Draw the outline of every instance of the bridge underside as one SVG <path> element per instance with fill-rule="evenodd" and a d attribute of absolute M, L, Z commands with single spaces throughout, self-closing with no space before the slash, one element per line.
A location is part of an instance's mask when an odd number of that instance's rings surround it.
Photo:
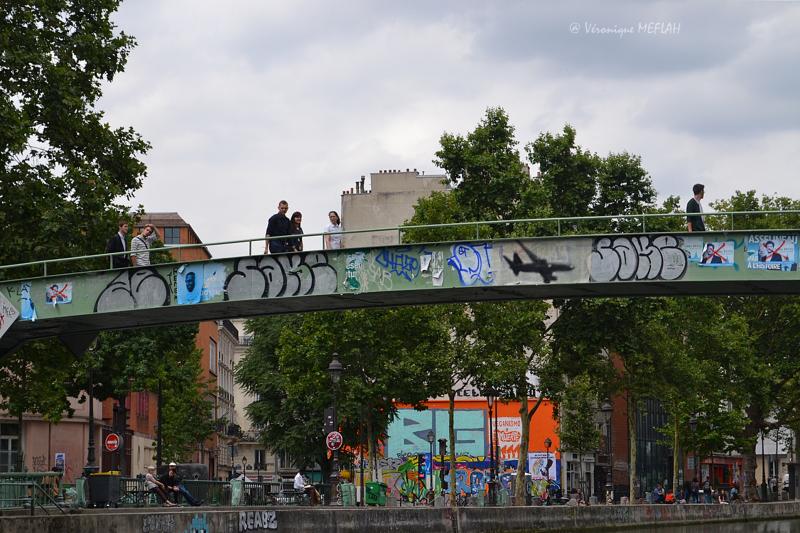
<path fill-rule="evenodd" d="M 725 282 L 717 283 L 699 282 L 667 283 L 651 282 L 647 283 L 521 286 L 487 287 L 473 287 L 456 291 L 428 290 L 401 291 L 385 293 L 340 294 L 286 298 L 278 300 L 256 300 L 213 303 L 188 307 L 165 307 L 150 309 L 146 314 L 138 310 L 48 320 L 46 326 L 38 326 L 34 323 L 21 323 L 0 340 L 0 354 L 10 353 L 27 341 L 42 337 L 68 336 L 93 332 L 213 320 L 227 317 L 244 318 L 282 314 L 398 306 L 518 300 L 597 297 L 707 296 L 726 296 L 737 295 L 750 296 L 800 294 L 800 283 L 762 282 Z"/>
<path fill-rule="evenodd" d="M 257 256 L 52 277 L 0 283 L 0 293 L 18 308 L 20 316 L 0 340 L 0 355 L 11 352 L 30 339 L 57 336 L 62 338 L 106 330 L 133 328 L 227 318 L 376 307 L 504 300 L 571 298 L 724 295 L 783 295 L 800 293 L 800 273 L 797 269 L 797 231 L 779 235 L 745 232 L 711 234 L 643 235 L 531 239 L 431 244 L 265 256 Z"/>

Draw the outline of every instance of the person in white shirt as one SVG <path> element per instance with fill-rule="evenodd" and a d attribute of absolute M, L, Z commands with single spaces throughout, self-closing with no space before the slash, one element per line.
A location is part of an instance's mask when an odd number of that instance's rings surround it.
<path fill-rule="evenodd" d="M 312 505 L 317 505 L 320 500 L 320 496 L 316 488 L 308 484 L 303 474 L 303 470 L 301 468 L 297 473 L 294 479 L 293 488 L 299 492 L 301 491 L 307 493 L 309 497 Z"/>
<path fill-rule="evenodd" d="M 143 228 L 142 232 L 131 240 L 131 260 L 135 266 L 150 266 L 150 260 L 149 249 L 158 237 L 158 233 L 152 224 L 148 224 Z"/>
<path fill-rule="evenodd" d="M 148 466 L 145 476 L 145 482 L 148 492 L 157 494 L 164 505 L 169 507 L 177 505 L 168 499 L 165 490 L 165 485 L 155 478 L 155 466 Z"/>
<path fill-rule="evenodd" d="M 329 216 L 330 224 L 325 227 L 324 244 L 324 248 L 327 250 L 340 249 L 342 241 L 341 228 L 341 221 L 337 211 L 330 211 Z"/>

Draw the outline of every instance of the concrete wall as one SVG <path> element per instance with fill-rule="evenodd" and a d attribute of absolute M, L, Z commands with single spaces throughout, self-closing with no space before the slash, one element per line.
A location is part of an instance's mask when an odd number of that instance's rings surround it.
<path fill-rule="evenodd" d="M 165 532 L 188 533 L 238 533 L 246 531 L 336 532 L 383 533 L 395 531 L 464 532 L 499 532 L 603 528 L 616 529 L 622 526 L 646 526 L 654 524 L 794 518 L 800 516 L 800 501 L 748 505 L 689 505 L 631 506 L 459 508 L 454 514 L 449 508 L 347 509 L 281 507 L 277 509 L 245 508 L 234 510 L 186 510 L 179 512 L 157 509 L 147 511 L 135 510 L 96 511 L 70 515 L 0 517 L 0 531 L 7 533 L 49 532 L 78 533 L 93 531 L 113 531 L 117 533 L 144 533 Z"/>

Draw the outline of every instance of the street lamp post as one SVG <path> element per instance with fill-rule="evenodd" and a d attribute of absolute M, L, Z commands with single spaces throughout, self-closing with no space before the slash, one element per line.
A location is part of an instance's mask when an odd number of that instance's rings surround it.
<path fill-rule="evenodd" d="M 761 434 L 761 442 L 762 476 L 762 483 L 761 487 L 762 501 L 766 501 L 768 496 L 766 478 L 765 453 L 764 436 L 764 432 L 762 429 Z"/>
<path fill-rule="evenodd" d="M 613 406 L 609 401 L 605 401 L 600 408 L 604 418 L 606 429 L 606 451 L 608 462 L 608 467 L 606 473 L 606 481 L 605 485 L 606 495 L 606 504 L 613 504 L 613 462 L 611 440 L 612 433 L 611 430 L 611 419 L 613 411 Z"/>
<path fill-rule="evenodd" d="M 334 352 L 332 355 L 332 359 L 328 367 L 328 370 L 333 387 L 332 391 L 333 395 L 333 420 L 334 430 L 338 430 L 337 407 L 337 389 L 343 370 L 343 366 L 338 359 L 338 353 Z M 331 503 L 336 492 L 336 488 L 338 484 L 339 476 L 338 450 L 333 450 L 333 463 L 330 475 L 330 481 L 331 491 L 329 501 Z"/>
<path fill-rule="evenodd" d="M 491 505 L 495 505 L 495 463 L 493 435 L 494 433 L 492 429 L 492 414 L 494 402 L 495 400 L 493 391 L 487 391 L 487 397 L 486 395 L 489 418 L 489 449 L 490 471 L 490 476 L 488 484 L 489 488 L 489 500 Z"/>
<path fill-rule="evenodd" d="M 546 475 L 546 481 L 547 485 L 546 488 L 548 495 L 548 500 L 549 502 L 550 489 L 549 462 L 550 458 L 549 450 L 552 444 L 551 438 L 547 437 L 544 441 L 544 445 L 546 449 L 546 459 L 545 463 Z"/>
<path fill-rule="evenodd" d="M 430 470 L 428 478 L 428 493 L 431 506 L 433 505 L 433 501 L 434 473 L 433 475 L 434 467 L 434 455 L 433 446 L 436 439 L 434 433 L 431 429 L 427 434 L 427 441 L 429 442 L 430 454 Z"/>
<path fill-rule="evenodd" d="M 440 470 L 440 484 L 442 492 L 442 496 L 444 496 L 445 480 L 445 468 L 444 466 L 445 462 L 445 458 L 447 454 L 447 439 L 443 438 L 438 440 L 439 448 L 439 453 L 441 460 L 442 464 L 442 468 Z"/>
<path fill-rule="evenodd" d="M 246 456 L 243 456 L 242 459 L 243 480 L 244 481 L 246 481 L 247 477 L 246 474 L 246 470 L 247 460 Z"/>

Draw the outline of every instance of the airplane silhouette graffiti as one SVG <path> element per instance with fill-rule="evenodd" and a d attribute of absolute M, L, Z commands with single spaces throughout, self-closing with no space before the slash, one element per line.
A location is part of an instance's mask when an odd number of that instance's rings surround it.
<path fill-rule="evenodd" d="M 551 263 L 545 259 L 540 258 L 530 250 L 520 243 L 520 246 L 524 251 L 531 261 L 526 263 L 522 261 L 518 253 L 513 253 L 513 259 L 510 259 L 504 255 L 503 257 L 506 261 L 516 277 L 521 272 L 535 272 L 542 276 L 544 283 L 549 283 L 557 278 L 554 274 L 554 272 L 575 270 L 573 266 L 565 263 Z"/>

